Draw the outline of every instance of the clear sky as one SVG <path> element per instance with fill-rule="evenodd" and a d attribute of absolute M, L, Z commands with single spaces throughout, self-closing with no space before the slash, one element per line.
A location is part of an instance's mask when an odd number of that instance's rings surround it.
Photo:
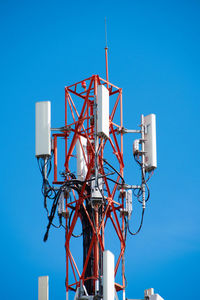
<path fill-rule="evenodd" d="M 41 192 L 41 178 L 35 157 L 34 127 L 35 101 L 52 100 L 52 127 L 62 126 L 64 118 L 64 86 L 71 84 L 95 74 L 105 77 L 104 50 L 105 43 L 104 30 L 104 18 L 107 16 L 109 56 L 109 80 L 123 89 L 125 127 L 135 129 L 139 123 L 141 114 L 157 113 L 157 134 L 158 168 L 150 183 L 151 197 L 146 210 L 143 228 L 140 234 L 135 238 L 128 237 L 126 257 L 127 298 L 142 298 L 144 289 L 152 287 L 166 300 L 199 299 L 200 234 L 200 206 L 199 187 L 200 181 L 198 160 L 200 145 L 199 135 L 200 93 L 200 2 L 196 0 L 186 1 L 126 1 L 60 1 L 22 1 L 0 0 L 0 45 L 1 169 L 1 198 L 0 221 L 1 234 L 0 259 L 0 299 L 32 300 L 37 299 L 37 276 L 49 274 L 50 278 L 50 300 L 65 299 L 65 282 L 64 231 L 52 230 L 48 243 L 43 243 L 46 219 Z M 132 158 L 132 143 L 135 136 L 125 136 L 125 177 L 130 184 L 137 183 L 136 166 Z M 134 201 L 134 213 L 131 222 L 133 228 L 137 226 L 140 207 Z"/>

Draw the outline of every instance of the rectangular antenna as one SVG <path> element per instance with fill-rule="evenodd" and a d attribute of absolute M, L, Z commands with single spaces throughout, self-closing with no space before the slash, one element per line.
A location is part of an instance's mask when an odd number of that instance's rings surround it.
<path fill-rule="evenodd" d="M 42 276 L 38 277 L 38 300 L 49 300 L 49 277 L 47 276 Z"/>
<path fill-rule="evenodd" d="M 51 102 L 49 101 L 44 101 L 42 102 L 37 102 L 35 106 L 35 153 L 36 157 L 49 156 L 51 156 Z"/>
<path fill-rule="evenodd" d="M 145 128 L 144 132 L 144 136 L 145 144 L 144 142 L 145 161 L 145 168 L 147 172 L 154 170 L 156 167 L 157 169 L 157 160 L 156 141 L 156 118 L 155 114 L 151 114 L 144 117 L 144 124 Z"/>
<path fill-rule="evenodd" d="M 85 159 L 87 160 L 87 139 L 81 136 L 80 137 L 80 142 L 79 139 L 77 140 L 76 145 L 77 164 L 77 179 L 83 181 L 84 181 L 87 174 L 88 168 L 87 170 L 87 165 Z"/>
<path fill-rule="evenodd" d="M 103 252 L 103 300 L 114 300 L 114 294 L 115 296 L 114 289 L 114 256 L 109 250 Z"/>
<path fill-rule="evenodd" d="M 97 132 L 98 136 L 100 136 L 104 138 L 109 138 L 109 93 L 108 89 L 104 86 L 102 85 L 98 85 L 97 90 Z"/>

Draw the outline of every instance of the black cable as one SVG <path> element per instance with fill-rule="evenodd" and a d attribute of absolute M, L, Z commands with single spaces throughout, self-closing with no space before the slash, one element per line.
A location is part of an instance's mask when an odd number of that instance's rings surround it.
<path fill-rule="evenodd" d="M 139 186 L 139 188 L 133 189 L 133 193 L 135 197 L 138 197 L 142 195 L 142 190 Z M 136 195 L 136 191 L 138 191 L 137 193 Z"/>
<path fill-rule="evenodd" d="M 152 176 L 154 172 L 155 171 L 151 171 L 151 172 L 146 180 L 146 182 L 148 182 Z"/>
<path fill-rule="evenodd" d="M 145 185 L 147 189 L 148 193 L 147 198 L 146 197 L 145 202 L 147 202 L 149 200 L 150 196 L 150 190 L 147 183 L 146 182 L 145 180 Z"/>
<path fill-rule="evenodd" d="M 52 223 L 55 216 L 56 209 L 58 204 L 58 202 L 60 195 L 63 190 L 64 186 L 70 186 L 70 188 L 73 188 L 77 190 L 77 187 L 71 186 L 67 183 L 64 183 L 60 188 L 57 193 L 55 191 L 55 195 L 54 200 L 52 206 L 50 215 L 48 216 L 49 222 L 47 226 L 47 229 L 44 237 L 44 241 L 46 241 L 48 238 L 48 236 L 51 225 L 55 227 L 56 228 L 60 228 L 62 226 L 62 222 L 61 221 L 59 226 L 57 226 Z M 75 235 L 72 236 L 76 237 Z"/>
<path fill-rule="evenodd" d="M 104 165 L 104 169 L 105 169 L 109 172 L 111 172 L 111 169 L 105 166 Z"/>
<path fill-rule="evenodd" d="M 52 223 L 51 224 L 52 226 L 58 229 L 62 226 L 61 224 L 58 226 Z"/>
<path fill-rule="evenodd" d="M 125 183 L 125 181 L 121 174 L 109 163 L 108 163 L 106 159 L 103 159 L 104 162 L 110 167 L 119 175 L 122 180 L 123 183 Z"/>
<path fill-rule="evenodd" d="M 48 236 L 51 225 L 56 228 L 60 228 L 62 226 L 63 228 L 62 221 L 62 216 L 59 216 L 59 220 L 60 224 L 58 226 L 54 224 L 53 223 L 53 219 L 54 219 L 58 203 L 59 198 L 63 189 L 67 188 L 71 188 L 75 190 L 80 194 L 81 190 L 81 186 L 85 183 L 84 182 L 77 180 L 74 174 L 70 173 L 66 174 L 71 176 L 72 180 L 67 181 L 62 185 L 58 191 L 57 191 L 49 184 L 48 177 L 50 173 L 52 165 L 51 162 L 51 157 L 47 158 L 38 158 L 38 162 L 39 168 L 43 178 L 42 191 L 42 193 L 44 197 L 44 206 L 47 212 L 48 219 L 48 223 L 46 232 L 44 236 L 44 241 L 48 240 Z M 51 208 L 50 215 L 47 205 L 47 198 L 53 200 L 53 203 Z M 86 191 L 88 191 L 88 185 L 86 185 Z M 80 237 L 73 234 L 71 234 L 75 237 Z"/>
<path fill-rule="evenodd" d="M 150 175 L 146 180 L 145 177 L 145 172 L 146 171 L 142 172 L 142 184 L 145 184 L 148 194 L 146 199 L 145 200 L 146 203 L 149 199 L 150 197 L 150 190 L 147 183 L 151 177 Z M 142 202 L 139 198 L 142 194 L 142 189 L 140 188 L 136 196 L 135 193 L 133 191 L 134 197 L 135 195 L 140 203 L 142 203 Z M 137 156 L 138 155 L 134 154 L 134 158 L 137 163 L 138 163 L 141 168 L 142 168 L 142 165 L 140 161 L 136 158 Z"/>
<path fill-rule="evenodd" d="M 51 225 L 55 227 L 56 228 L 64 227 L 62 224 L 62 216 L 59 216 L 59 220 L 60 222 L 59 226 L 56 226 L 53 222 L 53 221 L 57 207 L 59 198 L 61 193 L 63 189 L 67 188 L 71 188 L 75 190 L 79 195 L 81 192 L 82 186 L 87 182 L 94 180 L 94 178 L 84 181 L 77 180 L 75 175 L 71 173 L 63 173 L 63 175 L 66 179 L 68 175 L 69 176 L 71 177 L 71 180 L 66 180 L 64 184 L 62 185 L 58 191 L 57 191 L 49 184 L 48 177 L 50 173 L 52 166 L 51 161 L 51 157 L 46 159 L 44 158 L 38 158 L 38 162 L 39 168 L 43 178 L 42 191 L 43 196 L 44 194 L 44 206 L 47 212 L 49 222 L 48 223 L 46 232 L 44 237 L 44 241 L 48 240 L 48 236 Z M 101 176 L 100 175 L 98 179 L 112 175 L 116 173 L 119 175 L 123 182 L 124 184 L 124 180 L 120 173 L 109 163 L 105 160 L 104 161 L 110 168 L 114 170 L 115 171 Z M 50 214 L 47 205 L 47 198 L 53 200 L 52 208 L 51 209 Z M 90 186 L 86 184 L 85 189 L 86 190 L 89 195 L 90 193 Z M 72 210 L 69 217 L 69 221 L 68 226 L 70 227 L 71 218 L 73 213 L 73 210 Z M 83 231 L 82 233 L 78 235 L 72 234 L 73 237 L 77 238 L 83 235 Z M 98 184 L 98 188 L 102 196 L 102 199 L 104 199 L 103 193 Z M 118 183 L 110 178 L 106 178 L 116 183 Z"/>
<path fill-rule="evenodd" d="M 142 227 L 143 223 L 144 213 L 145 209 L 143 208 L 141 220 L 140 225 L 138 229 L 135 233 L 133 232 L 131 232 L 129 225 L 129 221 L 128 224 L 128 230 L 131 235 L 137 235 L 140 231 Z"/>
<path fill-rule="evenodd" d="M 38 157 L 37 159 L 40 171 L 42 174 L 43 177 L 44 175 L 45 168 L 47 165 L 47 177 L 48 177 L 51 171 L 52 165 L 51 161 L 51 157 L 46 158 Z"/>
<path fill-rule="evenodd" d="M 52 224 L 55 214 L 58 203 L 58 200 L 62 191 L 61 187 L 57 193 L 52 206 L 50 216 L 49 214 L 48 220 L 49 218 L 49 223 L 48 223 L 46 232 L 44 236 L 44 241 L 45 243 L 48 238 L 49 230 Z"/>
<path fill-rule="evenodd" d="M 137 155 L 135 154 L 134 153 L 134 158 L 137 163 L 138 163 L 141 168 L 142 166 L 141 162 L 137 159 Z"/>
<path fill-rule="evenodd" d="M 107 180 L 112 181 L 112 182 L 117 184 L 121 186 L 123 186 L 123 184 L 121 184 L 118 182 L 110 178 L 107 178 Z"/>

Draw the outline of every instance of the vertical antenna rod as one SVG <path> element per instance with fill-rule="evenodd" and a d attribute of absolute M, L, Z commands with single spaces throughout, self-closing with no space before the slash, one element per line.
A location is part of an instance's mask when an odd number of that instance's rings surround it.
<path fill-rule="evenodd" d="M 107 87 L 108 89 L 108 80 L 109 82 L 108 73 L 108 53 L 107 38 L 107 31 L 106 20 L 106 16 L 105 19 L 105 40 L 106 44 L 105 48 L 105 52 L 106 66 L 106 75 Z"/>

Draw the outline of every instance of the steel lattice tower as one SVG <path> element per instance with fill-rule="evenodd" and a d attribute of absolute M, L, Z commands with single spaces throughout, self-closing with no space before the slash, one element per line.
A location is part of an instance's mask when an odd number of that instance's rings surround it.
<path fill-rule="evenodd" d="M 70 167 L 70 160 L 73 159 L 76 144 L 79 140 L 87 170 L 87 174 L 82 184 L 77 184 L 78 198 L 73 188 L 72 190 L 73 198 L 69 199 L 65 193 L 66 203 L 66 216 L 69 217 L 73 209 L 73 216 L 69 226 L 66 226 L 66 240 L 65 244 L 66 252 L 66 291 L 72 290 L 75 291 L 81 284 L 85 286 L 89 295 L 95 295 L 95 281 L 99 282 L 99 290 L 101 290 L 102 266 L 102 255 L 105 245 L 104 233 L 106 229 L 107 220 L 110 219 L 121 245 L 120 253 L 115 264 L 115 276 L 122 260 L 122 279 L 121 283 L 115 283 L 115 287 L 117 291 L 125 289 L 124 264 L 123 259 L 125 247 L 125 237 L 124 233 L 125 223 L 123 214 L 120 215 L 124 208 L 124 204 L 123 193 L 119 201 L 114 200 L 118 185 L 123 183 L 123 170 L 124 166 L 123 157 L 123 133 L 119 133 L 119 129 L 123 128 L 122 107 L 122 89 L 117 87 L 101 78 L 97 74 L 93 76 L 76 83 L 65 88 L 65 126 L 61 132 L 53 134 L 54 148 L 54 185 L 64 185 L 64 181 L 58 181 L 57 168 L 57 141 L 60 137 L 65 140 L 65 182 L 70 181 L 74 179 Z M 103 136 L 97 136 L 95 128 L 95 113 L 98 102 L 97 89 L 98 85 L 105 85 L 108 87 L 110 102 L 112 106 L 109 118 L 109 137 L 105 139 Z M 70 248 L 70 241 L 78 219 L 81 220 L 83 232 L 83 266 L 82 271 L 78 269 L 72 250 Z M 117 162 L 118 162 L 118 167 L 115 173 L 117 177 L 113 183 L 106 174 L 105 165 L 109 164 L 105 160 L 104 153 L 108 144 L 112 149 Z M 95 179 L 95 167 L 98 174 L 98 181 L 100 178 L 105 190 L 102 193 L 102 199 L 91 201 L 91 178 Z M 115 115 L 118 108 L 120 112 L 119 123 L 115 123 Z M 74 282 L 69 282 L 69 273 L 71 269 L 74 278 Z M 84 149 L 81 137 L 85 138 L 87 147 Z M 95 145 L 95 139 L 98 139 L 98 145 Z"/>

